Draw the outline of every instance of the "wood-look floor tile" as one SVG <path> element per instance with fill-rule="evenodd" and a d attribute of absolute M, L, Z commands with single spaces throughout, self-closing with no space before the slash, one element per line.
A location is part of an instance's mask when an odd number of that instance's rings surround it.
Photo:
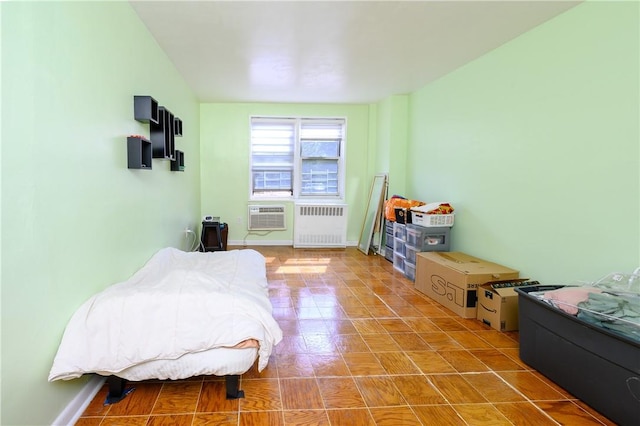
<path fill-rule="evenodd" d="M 603 425 L 608 426 L 616 426 L 616 423 L 612 421 L 585 403 L 579 400 L 573 400 L 572 402 L 581 408 L 595 418 L 600 421 Z"/>
<path fill-rule="evenodd" d="M 424 425 L 451 426 L 469 426 L 450 405 L 426 405 L 424 406 L 412 406 L 413 410 L 418 418 Z"/>
<path fill-rule="evenodd" d="M 456 318 L 450 317 L 440 317 L 438 318 L 431 318 L 431 321 L 441 330 L 446 332 L 457 331 L 467 331 L 467 328 L 462 325 Z"/>
<path fill-rule="evenodd" d="M 351 321 L 356 329 L 361 335 L 367 334 L 371 334 L 378 335 L 376 334 L 386 333 L 386 331 L 380 324 L 376 319 L 352 319 Z"/>
<path fill-rule="evenodd" d="M 192 426 L 238 426 L 239 413 L 235 412 L 222 413 L 198 413 L 194 415 Z"/>
<path fill-rule="evenodd" d="M 299 378 L 292 379 L 281 379 L 280 382 L 282 397 L 282 402 L 284 409 L 317 409 L 324 408 L 323 400 L 315 379 Z"/>
<path fill-rule="evenodd" d="M 487 366 L 474 356 L 468 350 L 460 350 L 456 351 L 439 351 L 438 353 L 459 372 L 478 372 L 489 371 L 489 367 Z"/>
<path fill-rule="evenodd" d="M 333 354 L 339 352 L 333 337 L 331 334 L 303 334 L 306 344 L 308 350 L 307 353 L 318 354 L 324 353 L 325 354 Z"/>
<path fill-rule="evenodd" d="M 304 337 L 301 335 L 294 335 L 288 336 L 284 335 L 282 340 L 275 348 L 275 354 L 283 354 L 287 355 L 292 354 L 305 353 L 307 352 L 307 348 Z"/>
<path fill-rule="evenodd" d="M 558 424 L 537 407 L 529 402 L 517 402 L 513 403 L 497 403 L 493 405 L 516 426 L 557 426 Z"/>
<path fill-rule="evenodd" d="M 366 343 L 359 334 L 355 335 L 336 335 L 332 337 L 335 345 L 338 350 L 342 353 L 365 352 L 369 352 L 370 350 Z"/>
<path fill-rule="evenodd" d="M 290 410 L 284 412 L 284 423 L 288 426 L 331 426 L 327 414 L 325 410 Z"/>
<path fill-rule="evenodd" d="M 493 348 L 489 343 L 477 336 L 477 334 L 471 331 L 449 331 L 449 336 L 459 343 L 463 348 L 468 349 L 480 349 Z"/>
<path fill-rule="evenodd" d="M 344 311 L 348 318 L 352 320 L 359 319 L 369 318 L 373 318 L 373 316 L 369 310 L 365 306 L 361 305 L 362 306 L 341 306 L 343 311 Z"/>
<path fill-rule="evenodd" d="M 242 381 L 242 387 L 244 391 L 245 397 L 239 400 L 239 411 L 257 411 L 282 410 L 279 382 L 277 379 L 256 379 Z"/>
<path fill-rule="evenodd" d="M 347 376 L 351 374 L 341 355 L 310 355 L 309 359 L 313 367 L 316 377 L 337 376 Z"/>
<path fill-rule="evenodd" d="M 411 332 L 409 333 L 390 333 L 390 335 L 398 344 L 404 351 L 420 351 L 431 350 L 432 348 L 420 337 L 418 333 Z"/>
<path fill-rule="evenodd" d="M 420 337 L 432 348 L 435 350 L 459 350 L 463 348 L 459 343 L 449 336 L 447 332 L 440 331 L 438 332 L 419 333 Z"/>
<path fill-rule="evenodd" d="M 503 380 L 502 378 L 491 372 L 485 373 L 475 373 L 462 375 L 463 378 L 469 383 L 489 401 L 493 403 L 498 402 L 513 402 L 524 401 L 525 399 L 520 393 L 516 391 Z"/>
<path fill-rule="evenodd" d="M 467 423 L 476 426 L 512 426 L 512 423 L 491 404 L 462 404 L 452 406 Z"/>
<path fill-rule="evenodd" d="M 448 316 L 443 309 L 441 309 L 440 305 L 430 304 L 426 304 L 424 305 L 415 305 L 415 308 L 425 316 L 429 318 L 443 317 Z"/>
<path fill-rule="evenodd" d="M 504 380 L 521 393 L 531 400 L 560 400 L 565 398 L 561 394 L 535 376 L 532 372 L 526 371 L 518 372 L 509 371 L 505 372 L 497 372 Z"/>
<path fill-rule="evenodd" d="M 392 377 L 393 382 L 409 405 L 421 405 L 446 404 L 447 402 L 442 395 L 431 383 L 424 375 L 403 375 Z"/>
<path fill-rule="evenodd" d="M 597 426 L 595 425 L 602 426 L 602 423 L 585 411 L 571 401 L 539 401 L 534 403 L 551 417 L 559 423 L 563 425 L 577 425 L 586 426 L 590 425 Z"/>
<path fill-rule="evenodd" d="M 389 318 L 378 318 L 378 321 L 383 328 L 389 333 L 399 333 L 410 332 L 414 331 L 401 319 Z"/>
<path fill-rule="evenodd" d="M 225 412 L 238 411 L 239 407 L 239 399 L 226 399 L 226 385 L 224 379 L 219 380 L 211 381 L 211 380 L 203 382 L 201 391 L 196 410 L 196 412 Z M 244 387 L 245 380 L 241 380 L 241 388 Z"/>
<path fill-rule="evenodd" d="M 164 383 L 151 414 L 191 413 L 195 412 L 198 400 L 203 383 L 201 382 L 179 381 Z"/>
<path fill-rule="evenodd" d="M 358 377 L 355 379 L 358 386 L 368 407 L 378 407 L 404 405 L 407 404 L 404 398 L 400 392 L 396 387 L 393 381 L 390 377 Z"/>
<path fill-rule="evenodd" d="M 542 381 L 544 383 L 562 395 L 563 395 L 564 399 L 576 399 L 572 394 L 545 376 L 541 373 L 535 370 L 531 370 L 532 374 Z"/>
<path fill-rule="evenodd" d="M 384 352 L 376 354 L 376 356 L 380 363 L 388 374 L 392 375 L 407 374 L 419 374 L 420 371 L 406 354 L 402 352 Z"/>
<path fill-rule="evenodd" d="M 410 408 L 403 406 L 398 407 L 371 408 L 370 411 L 377 426 L 420 426 L 422 424 Z"/>
<path fill-rule="evenodd" d="M 478 336 L 489 343 L 496 348 L 518 348 L 518 341 L 510 338 L 508 334 L 500 332 L 496 330 L 488 330 L 486 331 L 481 331 L 475 332 Z"/>
<path fill-rule="evenodd" d="M 156 382 L 149 383 L 145 382 L 139 382 L 130 384 L 136 389 L 122 400 L 110 406 L 107 416 L 138 415 L 146 415 L 151 413 L 162 388 L 162 383 Z"/>
<path fill-rule="evenodd" d="M 314 377 L 314 370 L 308 354 L 294 354 L 292 355 L 278 355 L 278 375 L 280 378 L 287 377 Z"/>
<path fill-rule="evenodd" d="M 350 371 L 353 376 L 381 375 L 386 374 L 386 372 L 375 355 L 369 351 L 368 353 L 347 353 L 342 355 Z"/>
<path fill-rule="evenodd" d="M 523 367 L 519 364 L 515 362 L 509 357 L 505 355 L 498 349 L 480 349 L 476 350 L 469 350 L 469 352 L 494 371 L 500 371 L 523 370 Z"/>
<path fill-rule="evenodd" d="M 249 370 L 242 375 L 243 380 L 244 379 L 273 378 L 278 378 L 277 359 L 277 355 L 273 355 L 269 357 L 267 366 L 260 372 L 258 369 L 258 361 L 256 361 Z M 209 380 L 206 376 L 203 381 Z"/>
<path fill-rule="evenodd" d="M 327 414 L 332 425 L 376 426 L 375 422 L 367 409 L 334 409 L 332 410 L 327 410 Z"/>
<path fill-rule="evenodd" d="M 472 386 L 459 374 L 447 374 L 443 375 L 429 375 L 428 377 L 431 382 L 443 395 L 450 404 L 455 404 L 483 403 L 488 402 L 486 398 Z"/>
<path fill-rule="evenodd" d="M 419 333 L 440 332 L 441 330 L 432 322 L 428 318 L 424 317 L 403 317 L 406 324 L 415 332 Z"/>
<path fill-rule="evenodd" d="M 104 402 L 108 394 L 108 385 L 105 384 L 99 391 L 86 408 L 81 416 L 103 416 L 110 410 L 110 405 L 105 405 Z"/>
<path fill-rule="evenodd" d="M 408 317 L 419 317 L 423 316 L 421 312 L 413 306 L 409 305 L 406 305 L 402 306 L 393 306 L 392 309 L 395 313 L 398 316 L 403 318 Z"/>
<path fill-rule="evenodd" d="M 373 318 L 384 318 L 395 317 L 398 315 L 392 310 L 386 306 L 371 306 L 367 307 Z"/>
<path fill-rule="evenodd" d="M 328 325 L 324 319 L 302 319 L 298 321 L 299 325 L 299 334 L 303 335 L 320 334 L 331 334 Z"/>
<path fill-rule="evenodd" d="M 345 335 L 354 334 L 358 334 L 358 330 L 354 326 L 351 320 L 332 320 L 326 321 L 327 327 L 332 335 L 333 334 Z"/>
<path fill-rule="evenodd" d="M 154 415 L 150 416 L 146 426 L 191 426 L 193 420 L 194 414 L 168 414 L 166 415 Z"/>
<path fill-rule="evenodd" d="M 283 415 L 281 411 L 260 411 L 256 412 L 241 412 L 239 416 L 239 426 L 284 426 L 284 422 Z"/>
<path fill-rule="evenodd" d="M 365 407 L 366 405 L 353 378 L 350 377 L 346 378 L 318 378 L 318 384 L 326 409 L 341 408 L 352 408 Z"/>
<path fill-rule="evenodd" d="M 75 426 L 99 426 L 104 418 L 101 416 L 97 417 L 80 417 L 74 425 Z"/>
<path fill-rule="evenodd" d="M 407 355 L 417 366 L 423 374 L 438 373 L 452 373 L 458 371 L 450 364 L 436 351 L 407 351 Z"/>
<path fill-rule="evenodd" d="M 360 335 L 372 352 L 399 351 L 402 349 L 391 336 L 385 332 L 381 334 L 368 334 Z"/>
<path fill-rule="evenodd" d="M 150 416 L 111 416 L 109 417 L 105 417 L 99 426 L 146 426 Z"/>

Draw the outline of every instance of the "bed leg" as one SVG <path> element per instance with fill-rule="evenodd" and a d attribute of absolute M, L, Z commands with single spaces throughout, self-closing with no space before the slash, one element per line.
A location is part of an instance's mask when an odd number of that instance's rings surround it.
<path fill-rule="evenodd" d="M 107 380 L 108 388 L 108 393 L 104 405 L 107 405 L 119 402 L 136 388 L 125 389 L 127 380 L 116 376 L 108 376 Z"/>
<path fill-rule="evenodd" d="M 225 375 L 226 391 L 226 399 L 233 399 L 244 398 L 244 391 L 239 389 L 239 381 L 240 375 Z"/>

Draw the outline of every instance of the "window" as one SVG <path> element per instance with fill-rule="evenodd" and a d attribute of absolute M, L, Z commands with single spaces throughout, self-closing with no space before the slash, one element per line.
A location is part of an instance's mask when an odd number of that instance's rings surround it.
<path fill-rule="evenodd" d="M 306 197 L 323 198 L 338 198 L 342 196 L 344 176 L 343 164 L 345 123 L 344 119 L 278 118 L 251 118 L 251 198 L 302 198 Z"/>

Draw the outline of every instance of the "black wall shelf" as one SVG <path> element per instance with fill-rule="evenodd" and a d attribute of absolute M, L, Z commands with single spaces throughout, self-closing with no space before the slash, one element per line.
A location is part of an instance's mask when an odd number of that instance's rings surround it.
<path fill-rule="evenodd" d="M 138 136 L 129 136 L 127 140 L 128 168 L 131 169 L 145 169 L 152 170 L 152 146 L 150 141 L 145 138 Z"/>
<path fill-rule="evenodd" d="M 134 116 L 135 120 L 146 123 L 152 123 L 157 124 L 159 117 L 159 106 L 157 101 L 153 97 L 149 96 L 134 96 Z"/>
<path fill-rule="evenodd" d="M 175 150 L 175 158 L 176 159 L 171 162 L 171 170 L 174 171 L 184 171 L 185 169 L 184 156 L 184 152 L 183 152 L 179 150 Z"/>
<path fill-rule="evenodd" d="M 170 110 L 158 103 L 153 97 L 145 95 L 134 95 L 134 117 L 137 121 L 149 124 L 149 140 L 142 137 L 135 136 L 139 141 L 128 141 L 129 168 L 140 168 L 151 169 L 151 158 L 159 158 L 171 161 L 171 171 L 184 171 L 184 152 L 175 149 L 175 136 L 182 136 L 182 121 L 173 115 Z"/>

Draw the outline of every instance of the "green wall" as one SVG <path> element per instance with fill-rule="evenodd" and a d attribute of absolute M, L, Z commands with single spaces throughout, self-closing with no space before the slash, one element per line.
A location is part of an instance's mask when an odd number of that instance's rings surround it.
<path fill-rule="evenodd" d="M 347 121 L 346 152 L 345 158 L 348 165 L 346 178 L 345 201 L 348 205 L 348 224 L 347 241 L 355 245 L 359 237 L 364 217 L 364 212 L 372 177 L 375 172 L 368 170 L 370 138 L 370 107 L 366 105 L 273 104 L 236 104 L 213 103 L 201 105 L 201 165 L 202 215 L 208 214 L 221 217 L 221 221 L 229 224 L 229 241 L 234 243 L 273 244 L 291 244 L 293 239 L 293 211 L 292 202 L 269 202 L 287 206 L 287 230 L 281 231 L 247 233 L 247 208 L 249 201 L 250 116 L 303 116 L 307 117 L 324 116 L 346 117 Z"/>
<path fill-rule="evenodd" d="M 521 270 L 522 275 L 549 283 L 568 283 L 577 280 L 594 280 L 612 271 L 633 271 L 640 263 L 639 42 L 640 41 L 638 2 L 586 2 L 416 92 L 410 98 L 410 133 L 407 186 L 410 196 L 427 201 L 450 201 L 456 209 L 456 222 L 452 232 L 452 250 L 462 251 Z"/>
<path fill-rule="evenodd" d="M 184 227 L 197 225 L 200 213 L 199 126 L 199 103 L 127 2 L 2 2 L 2 296 L 2 414 L 1 425 L 49 425 L 84 386 L 86 380 L 47 383 L 48 373 L 66 323 L 78 306 L 91 295 L 115 282 L 125 280 L 158 250 L 164 246 L 185 247 Z M 185 151 L 187 169 L 184 173 L 170 172 L 168 162 L 153 159 L 153 170 L 127 170 L 126 135 L 148 133 L 148 126 L 133 120 L 133 98 L 134 94 L 151 95 L 182 119 L 185 137 L 177 138 L 177 147 Z"/>

